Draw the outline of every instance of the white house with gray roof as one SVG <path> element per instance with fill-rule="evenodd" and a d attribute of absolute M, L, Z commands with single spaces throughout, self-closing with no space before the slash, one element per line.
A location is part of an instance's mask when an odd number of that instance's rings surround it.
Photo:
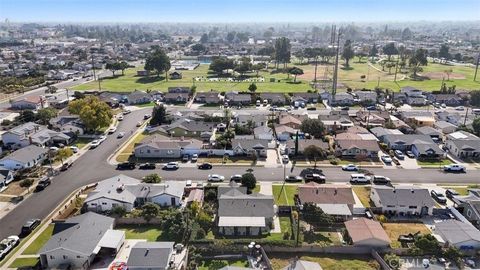
<path fill-rule="evenodd" d="M 154 136 L 143 140 L 141 143 L 135 145 L 134 152 L 135 157 L 140 158 L 179 158 L 186 154 L 191 155 L 195 154 L 199 154 L 202 148 L 203 144 L 201 141 L 194 139 L 180 139 L 178 140 L 164 139 Z"/>
<path fill-rule="evenodd" d="M 371 188 L 370 198 L 376 207 L 381 208 L 382 213 L 394 215 L 432 215 L 433 210 L 435 203 L 431 197 L 428 189 L 411 186 L 398 186 L 394 187 L 382 186 L 376 186 Z"/>
<path fill-rule="evenodd" d="M 71 138 L 67 135 L 60 132 L 54 131 L 49 129 L 45 126 L 37 124 L 32 122 L 29 122 L 13 128 L 1 135 L 4 145 L 7 145 L 13 148 L 21 148 L 32 144 L 44 147 L 53 144 L 57 142 L 59 143 L 68 144 Z"/>
<path fill-rule="evenodd" d="M 480 249 L 480 231 L 471 224 L 463 222 L 456 220 L 447 220 L 441 222 L 435 223 L 433 233 L 440 236 L 444 240 L 445 244 L 456 247 L 460 249 Z"/>
<path fill-rule="evenodd" d="M 110 253 L 113 257 L 119 251 L 123 244 L 125 239 L 125 234 L 123 231 L 113 230 L 114 223 L 114 219 L 94 213 L 89 212 L 84 214 L 70 218 L 62 222 L 55 223 L 52 237 L 42 248 L 39 252 L 41 264 L 43 268 L 52 269 L 88 269 L 96 257 L 98 253 Z"/>
<path fill-rule="evenodd" d="M 128 269 L 137 270 L 176 270 L 183 269 L 184 262 L 183 258 L 175 258 L 183 255 L 181 253 L 177 254 L 174 248 L 174 242 L 137 242 L 130 251 L 127 262 Z"/>
<path fill-rule="evenodd" d="M 139 180 L 123 175 L 118 175 L 99 182 L 94 191 L 89 193 L 84 203 L 89 211 L 100 212 L 110 211 L 115 207 L 122 207 L 127 211 L 131 211 L 134 207 L 139 207 L 148 202 L 152 202 L 161 206 L 181 206 L 186 183 L 182 181 L 167 181 L 157 184 L 151 184 L 143 183 Z"/>
<path fill-rule="evenodd" d="M 263 139 L 233 139 L 232 142 L 232 149 L 235 155 L 254 155 L 262 157 L 266 157 L 267 153 L 268 145 L 269 140 Z"/>
<path fill-rule="evenodd" d="M 8 155 L 0 160 L 0 166 L 6 168 L 10 170 L 18 170 L 30 168 L 34 167 L 42 163 L 47 156 L 48 150 L 44 148 L 34 145 L 30 145 L 23 148 L 19 149 Z"/>
<path fill-rule="evenodd" d="M 463 131 L 457 131 L 446 136 L 446 140 L 445 145 L 450 153 L 455 156 L 462 159 L 467 158 L 480 158 L 480 138 L 470 133 Z"/>

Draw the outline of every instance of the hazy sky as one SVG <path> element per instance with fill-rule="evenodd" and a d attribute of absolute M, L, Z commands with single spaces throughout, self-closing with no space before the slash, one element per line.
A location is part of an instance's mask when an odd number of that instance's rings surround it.
<path fill-rule="evenodd" d="M 335 21 L 354 22 L 394 21 L 445 20 L 480 20 L 480 0 L 0 0 L 0 20 L 7 18 L 13 21 L 68 22 L 288 22 L 328 22 Z"/>

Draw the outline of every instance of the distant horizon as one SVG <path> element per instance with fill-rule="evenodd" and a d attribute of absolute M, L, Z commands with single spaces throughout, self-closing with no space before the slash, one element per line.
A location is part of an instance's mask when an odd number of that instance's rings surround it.
<path fill-rule="evenodd" d="M 124 0 L 0 0 L 0 21 L 8 20 L 15 23 L 90 23 L 94 24 L 129 23 L 216 23 L 220 24 L 251 23 L 375 23 L 388 22 L 392 23 L 433 22 L 475 22 L 480 20 L 480 1 L 476 0 L 404 0 L 397 2 L 374 0 L 302 0 L 295 1 L 285 0 L 238 0 L 234 1 L 206 0 L 138 0 L 134 1 Z"/>

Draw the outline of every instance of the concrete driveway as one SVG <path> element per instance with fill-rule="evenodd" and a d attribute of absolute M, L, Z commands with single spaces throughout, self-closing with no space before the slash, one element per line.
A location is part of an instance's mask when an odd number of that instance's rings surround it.
<path fill-rule="evenodd" d="M 404 160 L 402 160 L 398 159 L 402 168 L 407 169 L 420 169 L 421 167 L 417 164 L 417 160 L 414 158 L 410 158 L 407 156 L 405 156 Z"/>

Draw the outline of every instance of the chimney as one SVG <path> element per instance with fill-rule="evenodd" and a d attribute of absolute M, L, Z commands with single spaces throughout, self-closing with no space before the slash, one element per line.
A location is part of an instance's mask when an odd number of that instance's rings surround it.
<path fill-rule="evenodd" d="M 145 256 L 146 257 L 148 255 L 149 251 L 149 249 L 146 249 L 144 257 Z"/>

